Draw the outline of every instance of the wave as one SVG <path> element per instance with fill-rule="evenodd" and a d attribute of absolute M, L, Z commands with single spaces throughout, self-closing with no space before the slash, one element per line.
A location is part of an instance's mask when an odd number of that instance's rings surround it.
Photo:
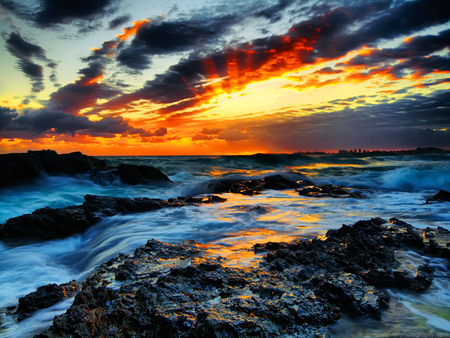
<path fill-rule="evenodd" d="M 348 169 L 344 176 L 342 171 L 333 175 L 332 169 L 323 171 L 319 177 L 312 178 L 316 184 L 333 184 L 357 188 L 363 188 L 377 190 L 404 191 L 437 190 L 450 190 L 450 165 L 446 164 L 440 164 L 433 166 L 427 165 L 423 166 L 394 168 L 396 167 Z"/>

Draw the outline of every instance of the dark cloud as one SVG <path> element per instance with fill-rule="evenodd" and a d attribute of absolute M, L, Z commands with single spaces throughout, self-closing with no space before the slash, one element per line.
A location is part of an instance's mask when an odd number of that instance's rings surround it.
<path fill-rule="evenodd" d="M 0 7 L 10 12 L 23 19 L 30 20 L 32 20 L 32 13 L 28 7 L 17 3 L 11 0 L 0 0 Z"/>
<path fill-rule="evenodd" d="M 6 40 L 6 45 L 11 54 L 21 59 L 30 58 L 35 57 L 43 60 L 47 60 L 45 54 L 45 50 L 40 46 L 25 41 L 19 33 L 12 32 Z"/>
<path fill-rule="evenodd" d="M 11 123 L 12 120 L 18 116 L 18 113 L 13 109 L 8 108 L 4 107 L 0 107 L 0 130 L 3 130 L 7 125 Z"/>
<path fill-rule="evenodd" d="M 368 46 L 383 39 L 401 36 L 450 20 L 450 11 L 444 10 L 449 6 L 446 1 L 428 0 L 402 2 L 396 7 L 392 1 L 378 1 L 356 2 L 354 6 L 332 8 L 324 6 L 316 10 L 327 10 L 321 14 L 292 26 L 286 34 L 255 39 L 247 43 L 236 44 L 219 51 L 208 53 L 193 52 L 186 58 L 145 84 L 141 89 L 112 101 L 108 106 L 126 105 L 135 100 L 143 99 L 158 103 L 172 105 L 160 111 L 173 112 L 176 105 L 180 109 L 189 107 L 189 103 L 196 104 L 199 98 L 209 94 L 208 82 L 212 79 L 220 80 L 220 85 L 224 91 L 235 91 L 241 89 L 248 83 L 276 76 L 290 69 L 295 70 L 302 64 L 313 63 L 319 58 L 323 60 L 330 60 L 341 57 L 353 49 Z M 149 55 L 165 54 L 196 49 L 203 50 L 205 45 L 214 42 L 235 23 L 240 21 L 241 17 L 233 18 L 227 15 L 209 20 L 184 20 L 165 22 L 152 22 L 142 26 L 130 46 L 125 48 L 119 53 L 118 63 L 138 71 L 149 67 L 150 63 Z M 356 58 L 351 61 L 357 64 L 366 64 L 365 62 L 383 62 L 388 59 L 408 55 L 410 61 L 396 66 L 387 65 L 376 70 L 368 70 L 363 73 L 354 75 L 354 80 L 367 79 L 382 72 L 398 79 L 413 71 L 421 75 L 437 70 L 446 70 L 448 61 L 446 57 L 415 54 L 410 51 L 424 46 L 422 53 L 428 53 L 442 49 L 448 40 L 448 30 L 436 36 L 415 37 L 406 42 L 397 49 L 374 51 L 371 61 Z M 343 72 L 326 67 L 316 72 L 320 74 L 337 74 Z M 289 1 L 282 1 L 278 4 L 284 8 L 289 5 Z M 247 15 L 255 17 L 255 12 Z M 434 15 L 437 10 L 440 14 Z"/>
<path fill-rule="evenodd" d="M 153 136 L 157 136 L 161 137 L 166 135 L 167 133 L 167 128 L 163 127 L 162 127 L 158 129 L 153 133 Z"/>
<path fill-rule="evenodd" d="M 271 6 L 258 11 L 253 15 L 256 17 L 263 17 L 267 19 L 272 23 L 276 22 L 282 19 L 282 13 L 280 13 L 294 2 L 293 0 L 280 0 L 275 4 Z"/>
<path fill-rule="evenodd" d="M 223 129 L 221 128 L 215 127 L 217 128 L 204 128 L 199 132 L 191 138 L 194 141 L 208 141 L 219 138 L 218 136 L 219 134 Z"/>
<path fill-rule="evenodd" d="M 409 95 L 402 99 L 389 103 L 367 105 L 354 109 L 348 107 L 338 110 L 335 105 L 333 113 L 321 112 L 318 107 L 314 114 L 295 118 L 290 112 L 286 115 L 278 114 L 269 118 L 265 121 L 259 121 L 257 126 L 248 121 L 248 134 L 263 143 L 268 142 L 277 147 L 290 151 L 295 151 L 299 149 L 345 149 L 364 148 L 368 149 L 400 147 L 409 148 L 433 146 L 434 147 L 448 147 L 450 140 L 450 92 L 446 91 L 440 91 L 430 96 L 420 95 Z M 345 100 L 336 100 L 335 104 Z"/>
<path fill-rule="evenodd" d="M 83 109 L 89 107 L 95 107 L 98 99 L 109 99 L 121 93 L 114 89 L 112 89 L 106 84 L 96 82 L 90 83 L 84 77 L 83 79 L 67 85 L 60 88 L 55 92 L 51 94 L 50 99 L 46 107 L 53 110 L 60 110 L 67 113 L 77 114 L 79 112 Z"/>
<path fill-rule="evenodd" d="M 450 2 L 443 0 L 419 0 L 403 2 L 396 7 L 391 8 L 391 1 L 369 2 L 360 3 L 356 6 L 344 8 L 340 7 L 296 25 L 292 28 L 289 36 L 293 38 L 307 38 L 314 40 L 314 50 L 305 61 L 313 63 L 317 58 L 331 59 L 343 56 L 347 53 L 364 45 L 369 46 L 383 39 L 390 39 L 412 33 L 428 27 L 441 24 L 450 20 Z M 352 25 L 360 21 L 360 28 L 351 30 Z"/>
<path fill-rule="evenodd" d="M 89 107 L 95 108 L 98 99 L 109 99 L 121 93 L 122 92 L 104 83 L 98 82 L 103 79 L 105 67 L 111 62 L 110 56 L 116 49 L 119 43 L 116 39 L 104 42 L 101 48 L 93 50 L 90 56 L 83 58 L 83 61 L 88 63 L 88 66 L 78 71 L 81 76 L 75 83 L 70 83 L 60 88 L 55 92 L 50 95 L 50 99 L 46 107 L 49 109 L 75 114 L 79 113 L 83 109 Z"/>
<path fill-rule="evenodd" d="M 154 55 L 177 53 L 194 49 L 203 49 L 218 41 L 223 34 L 234 24 L 240 20 L 238 17 L 230 15 L 220 16 L 221 17 L 185 20 L 154 22 L 150 22 L 140 27 L 130 46 L 122 50 L 118 56 L 117 60 L 121 65 L 140 70 L 148 68 L 150 62 L 147 57 Z"/>
<path fill-rule="evenodd" d="M 131 16 L 127 14 L 128 15 L 123 15 L 118 17 L 114 19 L 109 22 L 109 29 L 116 29 L 114 28 L 120 27 L 131 20 Z"/>
<path fill-rule="evenodd" d="M 117 134 L 138 134 L 147 135 L 147 132 L 141 128 L 135 128 L 131 126 L 121 117 L 104 117 L 100 120 L 96 121 L 91 121 L 85 116 L 69 114 L 59 111 L 55 111 L 44 109 L 30 112 L 30 110 L 19 116 L 13 111 L 6 108 L 0 108 L 0 125 L 5 132 L 21 132 L 22 138 L 30 138 L 42 136 L 49 134 L 68 134 L 75 136 L 75 134 L 108 137 L 113 137 Z M 158 130 L 154 135 L 162 136 L 163 130 Z"/>
<path fill-rule="evenodd" d="M 203 128 L 201 132 L 201 133 L 209 135 L 213 134 L 217 134 L 221 132 L 222 130 L 222 128 Z"/>
<path fill-rule="evenodd" d="M 40 0 L 40 6 L 35 15 L 34 20 L 40 27 L 50 27 L 59 24 L 66 24 L 71 23 L 75 20 L 85 20 L 90 21 L 97 18 L 112 14 L 115 10 L 113 6 L 116 0 L 84 0 L 70 1 L 48 0 Z"/>
<path fill-rule="evenodd" d="M 43 67 L 40 65 L 32 61 L 32 58 L 35 58 L 46 61 L 50 64 L 52 64 L 52 62 L 46 58 L 45 51 L 42 47 L 28 42 L 22 38 L 20 34 L 12 32 L 5 41 L 7 50 L 14 56 L 17 58 L 17 66 L 26 76 L 30 78 L 32 85 L 32 92 L 39 92 L 44 89 L 43 76 Z"/>
<path fill-rule="evenodd" d="M 342 70 L 337 70 L 333 69 L 330 67 L 325 67 L 318 70 L 313 73 L 316 74 L 326 74 L 324 75 L 335 74 L 341 73 L 344 71 Z"/>
<path fill-rule="evenodd" d="M 141 45 L 135 45 L 135 46 L 121 50 L 118 55 L 116 59 L 120 65 L 125 66 L 131 69 L 136 70 L 143 70 L 149 68 L 151 63 L 147 46 Z"/>
<path fill-rule="evenodd" d="M 416 36 L 406 41 L 396 48 L 373 49 L 370 53 L 363 55 L 359 55 L 349 60 L 346 64 L 352 66 L 359 66 L 374 67 L 389 61 L 403 59 L 419 58 L 442 50 L 450 46 L 450 29 L 441 32 L 437 35 Z"/>

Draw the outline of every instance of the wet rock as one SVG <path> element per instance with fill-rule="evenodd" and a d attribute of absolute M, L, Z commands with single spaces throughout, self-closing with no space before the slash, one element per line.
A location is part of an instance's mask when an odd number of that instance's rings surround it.
<path fill-rule="evenodd" d="M 19 303 L 14 315 L 17 316 L 18 321 L 21 321 L 32 316 L 32 315 L 36 310 L 47 308 L 60 302 L 69 297 L 73 297 L 81 288 L 81 284 L 75 281 L 71 281 L 71 282 L 59 285 L 55 284 L 50 284 L 39 287 L 37 290 L 19 299 Z"/>
<path fill-rule="evenodd" d="M 351 226 L 345 225 L 338 229 L 328 231 L 325 238 L 284 243 L 268 243 L 254 245 L 255 252 L 267 252 L 259 267 L 233 268 L 224 266 L 221 259 L 207 258 L 205 254 L 206 247 L 194 241 L 186 241 L 176 245 L 151 240 L 136 250 L 133 255 L 120 255 L 101 265 L 98 270 L 88 277 L 70 309 L 64 314 L 55 318 L 51 328 L 36 337 L 64 337 L 75 333 L 79 337 L 269 337 L 286 336 L 313 337 L 326 334 L 326 327 L 336 321 L 344 314 L 356 317 L 364 317 L 380 319 L 389 302 L 389 296 L 379 287 L 392 287 L 407 288 L 420 292 L 429 287 L 433 277 L 433 269 L 428 265 L 419 266 L 416 276 L 403 271 L 394 270 L 400 265 L 395 258 L 395 251 L 401 248 L 410 248 L 409 239 L 403 235 L 413 228 L 397 219 L 399 225 L 389 224 L 378 217 L 367 221 L 360 221 Z"/>
<path fill-rule="evenodd" d="M 434 195 L 430 198 L 426 200 L 426 203 L 433 202 L 438 201 L 436 202 L 441 202 L 450 201 L 450 192 L 444 190 L 440 190 L 439 192 Z"/>
<path fill-rule="evenodd" d="M 10 219 L 0 226 L 0 239 L 15 238 L 29 238 L 50 239 L 67 237 L 77 233 L 81 233 L 90 227 L 93 223 L 88 219 L 82 206 L 72 206 L 65 208 L 53 209 L 48 207 L 37 210 L 30 214 L 27 214 Z"/>
<path fill-rule="evenodd" d="M 218 193 L 228 192 L 237 193 L 245 195 L 253 195 L 260 194 L 262 190 L 270 189 L 277 190 L 294 189 L 306 184 L 312 184 L 309 182 L 303 181 L 297 182 L 287 179 L 280 175 L 275 175 L 271 176 L 268 176 L 261 179 L 247 180 L 221 180 L 209 182 L 207 186 L 207 192 Z"/>
<path fill-rule="evenodd" d="M 363 197 L 361 193 L 356 191 L 351 191 L 347 188 L 335 185 L 327 184 L 329 185 L 320 185 L 309 187 L 305 187 L 301 189 L 296 190 L 301 196 L 316 197 L 325 197 L 340 198 L 344 197 L 361 198 Z"/>
<path fill-rule="evenodd" d="M 444 258 L 450 258 L 450 248 L 448 244 L 448 242 L 446 246 L 441 246 L 436 240 L 432 239 L 430 239 L 424 249 L 424 252 L 433 256 Z"/>
<path fill-rule="evenodd" d="M 389 297 L 387 293 L 372 286 L 368 285 L 357 275 L 346 273 L 339 273 L 341 274 L 331 275 L 319 284 L 316 290 L 316 295 L 325 299 L 334 304 L 351 316 L 360 317 L 368 317 L 377 319 L 381 319 L 381 310 L 388 308 Z"/>
<path fill-rule="evenodd" d="M 134 165 L 124 164 L 120 164 L 117 168 L 117 172 L 120 179 L 123 182 L 131 185 L 144 184 L 152 182 L 171 182 L 171 180 L 163 173 L 160 170 L 150 166 Z"/>
<path fill-rule="evenodd" d="M 94 224 L 98 222 L 102 217 L 115 215 L 120 213 L 125 214 L 132 213 L 147 212 L 169 207 L 180 207 L 195 204 L 221 202 L 225 200 L 217 196 L 210 196 L 195 198 L 181 198 L 166 200 L 145 198 L 121 198 L 90 195 L 85 195 L 85 202 L 81 205 L 54 209 L 48 207 L 36 210 L 32 213 L 9 219 L 4 224 L 0 224 L 0 239 L 23 238 L 54 239 L 67 237 L 84 231 Z"/>
<path fill-rule="evenodd" d="M 29 151 L 26 153 L 17 153 L 0 155 L 0 188 L 12 186 L 19 184 L 27 183 L 39 177 L 43 172 L 50 175 L 67 174 L 72 175 L 87 172 L 95 168 L 107 167 L 104 161 L 77 152 L 58 155 L 55 151 L 49 150 L 43 150 L 41 151 Z"/>

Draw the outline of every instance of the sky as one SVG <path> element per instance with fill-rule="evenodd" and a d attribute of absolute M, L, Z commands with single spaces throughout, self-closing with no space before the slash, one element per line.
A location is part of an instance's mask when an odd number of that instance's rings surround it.
<path fill-rule="evenodd" d="M 0 153 L 23 152 L 30 150 L 53 149 L 60 153 L 79 151 L 91 155 L 207 155 L 269 153 L 290 153 L 300 151 L 337 151 L 341 149 L 413 149 L 419 147 L 450 148 L 450 0 L 245 0 L 65 0 L 0 0 Z"/>

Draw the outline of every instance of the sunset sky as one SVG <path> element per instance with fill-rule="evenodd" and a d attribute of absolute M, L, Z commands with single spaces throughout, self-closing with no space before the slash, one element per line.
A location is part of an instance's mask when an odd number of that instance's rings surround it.
<path fill-rule="evenodd" d="M 362 148 L 367 149 L 409 149 L 419 147 L 450 148 L 450 0 L 325 1 L 315 0 L 163 0 L 0 0 L 0 27 L 2 47 L 0 53 L 0 153 L 23 152 L 28 150 L 53 149 L 61 153 L 79 151 L 91 155 L 195 155 L 271 153 Z"/>

